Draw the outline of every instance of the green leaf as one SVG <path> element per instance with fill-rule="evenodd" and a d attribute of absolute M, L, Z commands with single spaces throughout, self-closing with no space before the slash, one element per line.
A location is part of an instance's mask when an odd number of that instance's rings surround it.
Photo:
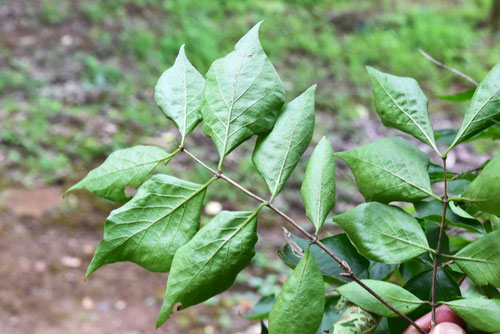
<path fill-rule="evenodd" d="M 456 137 L 458 130 L 454 129 L 440 129 L 435 131 L 435 135 L 434 137 L 438 144 L 443 146 L 450 145 L 451 145 Z"/>
<path fill-rule="evenodd" d="M 367 69 L 371 78 L 373 89 L 375 106 L 376 110 L 385 126 L 396 128 L 411 135 L 430 146 L 437 152 L 439 152 L 434 141 L 434 135 L 431 122 L 427 110 L 428 101 L 415 79 L 404 77 L 400 77 L 384 73 L 368 66 Z"/>
<path fill-rule="evenodd" d="M 254 247 L 257 240 L 256 228 L 257 224 L 257 215 L 262 205 L 255 212 L 236 212 L 222 211 L 205 226 L 186 244 L 177 251 L 173 260 L 166 288 L 165 296 L 161 311 L 157 321 L 157 328 L 161 326 L 169 317 L 173 313 L 174 307 L 178 310 L 200 303 L 228 289 L 233 284 L 237 274 L 248 265 L 255 254 Z"/>
<path fill-rule="evenodd" d="M 442 100 L 454 102 L 461 102 L 466 101 L 472 99 L 473 96 L 476 89 L 476 87 L 475 87 L 468 90 L 461 92 L 453 94 L 441 95 L 436 95 L 437 98 Z"/>
<path fill-rule="evenodd" d="M 184 45 L 182 45 L 178 55 L 173 66 L 165 71 L 161 76 L 156 84 L 154 97 L 157 104 L 166 116 L 174 122 L 182 137 L 182 145 L 185 138 L 197 125 L 202 119 L 200 110 L 201 96 L 205 82 L 203 77 L 192 65 L 187 58 L 184 49 Z"/>
<path fill-rule="evenodd" d="M 485 167 L 476 179 L 469 185 L 464 193 L 459 197 L 467 203 L 480 210 L 497 215 L 500 215 L 500 155 L 495 155 Z"/>
<path fill-rule="evenodd" d="M 328 214 L 333 208 L 335 204 L 335 194 L 336 190 L 335 179 L 335 157 L 330 142 L 324 136 L 315 148 L 307 166 L 304 179 L 301 188 L 301 194 L 305 207 L 307 216 L 316 228 L 316 235 L 322 226 Z"/>
<path fill-rule="evenodd" d="M 133 262 L 153 272 L 168 272 L 170 268 L 175 252 L 193 237 L 199 228 L 201 211 L 206 190 L 209 184 L 215 180 L 214 178 L 204 185 L 192 183 L 166 175 L 155 175 L 141 186 L 133 199 L 121 207 L 111 212 L 104 226 L 104 239 L 97 248 L 86 274 L 88 276 L 103 265 L 123 261 Z"/>
<path fill-rule="evenodd" d="M 78 189 L 86 189 L 99 196 L 106 199 L 117 202 L 125 202 L 130 199 L 125 195 L 124 191 L 127 185 L 129 185 L 137 189 L 151 171 L 162 161 L 169 162 L 173 156 L 168 154 L 164 149 L 156 146 L 144 146 L 140 145 L 131 148 L 119 150 L 114 152 L 106 159 L 104 163 L 92 171 L 82 180 L 66 191 L 69 192 Z"/>
<path fill-rule="evenodd" d="M 480 330 L 488 332 L 500 332 L 500 299 L 487 299 L 480 297 L 463 299 L 443 303 L 448 306 L 464 320 L 467 324 L 471 325 Z"/>
<path fill-rule="evenodd" d="M 369 261 L 358 253 L 356 249 L 351 243 L 345 233 L 341 233 L 321 240 L 322 243 L 342 260 L 348 262 L 353 272 L 360 278 L 368 277 L 368 271 Z M 325 281 L 333 284 L 340 285 L 349 282 L 349 279 L 341 275 L 344 271 L 340 267 L 327 253 L 316 245 L 310 245 L 310 253 L 319 267 Z M 292 235 L 293 246 L 286 244 L 282 251 L 278 251 L 278 254 L 284 263 L 292 269 L 296 267 L 300 260 L 298 253 L 303 253 L 309 245 L 308 241 Z"/>
<path fill-rule="evenodd" d="M 447 151 L 448 152 L 457 144 L 471 137 L 490 126 L 494 124 L 495 121 L 500 121 L 500 64 L 497 64 L 487 75 L 484 79 L 478 86 L 475 91 L 468 109 L 464 117 L 464 119 L 455 139 Z"/>
<path fill-rule="evenodd" d="M 314 85 L 292 101 L 284 105 L 279 115 L 275 125 L 271 132 L 258 138 L 252 158 L 253 162 L 259 173 L 265 180 L 272 195 L 272 200 L 281 191 L 287 180 L 295 168 L 301 157 L 309 145 L 313 134 L 315 121 L 314 110 L 314 97 L 316 86 Z"/>
<path fill-rule="evenodd" d="M 406 314 L 418 308 L 423 302 L 413 294 L 398 286 L 389 282 L 373 280 L 363 280 L 361 281 L 383 298 L 397 310 L 404 314 Z M 336 289 L 340 294 L 353 303 L 365 310 L 372 313 L 387 317 L 396 317 L 397 315 L 383 304 L 377 299 L 358 284 L 355 282 L 351 282 Z"/>
<path fill-rule="evenodd" d="M 460 289 L 456 281 L 445 271 L 440 268 L 439 267 L 436 279 L 436 301 L 445 301 L 457 299 L 462 297 Z M 404 286 L 404 288 L 422 300 L 431 301 L 431 293 L 433 270 L 427 270 L 429 271 L 422 272 L 410 279 Z"/>
<path fill-rule="evenodd" d="M 283 105 L 285 93 L 283 85 L 277 73 L 264 52 L 258 38 L 259 22 L 236 44 L 235 50 L 223 58 L 216 60 L 211 66 L 206 76 L 207 81 L 202 96 L 201 107 L 204 123 L 204 133 L 213 140 L 220 154 L 219 169 L 222 165 L 222 162 L 227 154 L 255 134 L 259 135 L 269 132 L 274 125 L 279 111 Z"/>
<path fill-rule="evenodd" d="M 325 299 L 325 289 L 323 279 L 320 270 L 309 252 L 309 247 L 303 257 L 288 279 L 284 283 L 282 290 L 275 303 L 269 315 L 269 331 L 272 334 L 289 333 L 315 334 L 321 323 L 324 309 Z"/>
<path fill-rule="evenodd" d="M 500 230 L 497 230 L 482 237 L 464 248 L 453 256 L 451 256 L 455 261 L 455 262 L 469 277 L 473 282 L 479 286 L 490 284 L 500 288 Z"/>
<path fill-rule="evenodd" d="M 267 318 L 270 312 L 275 301 L 275 297 L 274 295 L 275 294 L 262 297 L 252 308 L 245 313 L 240 315 L 247 319 L 251 320 L 255 320 Z"/>
<path fill-rule="evenodd" d="M 496 215 L 489 215 L 490 221 L 490 223 L 493 231 L 500 230 L 500 217 L 494 216 Z"/>
<path fill-rule="evenodd" d="M 434 200 L 429 201 L 423 201 L 415 202 L 414 206 L 416 210 L 416 217 L 420 218 L 424 218 L 435 223 L 440 224 L 442 217 L 443 205 L 440 201 Z M 445 217 L 446 219 L 446 224 L 458 227 L 463 228 L 469 231 L 474 232 L 484 233 L 485 231 L 483 225 L 476 219 L 470 219 L 462 217 L 454 213 L 448 205 Z"/>
<path fill-rule="evenodd" d="M 335 154 L 345 161 L 351 169 L 355 177 L 358 189 L 367 201 L 376 201 L 386 203 L 393 201 L 402 201 L 413 202 L 431 196 L 439 200 L 439 197 L 433 194 L 430 185 L 430 179 L 427 171 L 430 159 L 412 143 L 407 141 L 400 137 L 393 137 L 380 140 L 348 151 Z"/>
<path fill-rule="evenodd" d="M 381 263 L 373 261 L 370 261 L 369 272 L 369 279 L 384 280 L 390 275 L 398 268 L 398 264 L 389 264 Z"/>
<path fill-rule="evenodd" d="M 380 317 L 376 315 L 370 313 L 364 310 L 357 306 L 349 306 L 343 313 L 339 321 L 336 322 L 333 326 L 333 334 L 371 334 L 375 329 L 378 325 L 380 321 Z"/>
<path fill-rule="evenodd" d="M 431 162 L 428 168 L 428 173 L 432 184 L 433 183 L 440 182 L 444 181 L 444 169 L 443 167 L 438 165 Z M 450 179 L 452 178 L 456 175 L 448 170 L 447 173 L 447 178 Z"/>
<path fill-rule="evenodd" d="M 423 231 L 416 219 L 398 207 L 383 204 L 374 202 L 369 203 L 364 203 L 347 212 L 334 216 L 334 221 L 342 227 L 361 254 L 372 260 L 384 263 L 394 264 L 404 262 L 430 250 L 427 240 Z"/>
<path fill-rule="evenodd" d="M 323 316 L 321 323 L 316 333 L 316 334 L 320 334 L 331 333 L 330 329 L 331 325 L 339 320 L 341 316 L 341 312 L 337 311 L 335 307 L 339 299 L 338 295 L 334 296 L 330 296 L 326 298 Z"/>

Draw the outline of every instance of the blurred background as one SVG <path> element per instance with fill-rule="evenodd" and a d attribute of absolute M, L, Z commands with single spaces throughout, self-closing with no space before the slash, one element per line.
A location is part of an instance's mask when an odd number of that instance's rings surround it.
<path fill-rule="evenodd" d="M 117 206 L 84 192 L 61 196 L 66 189 L 103 161 L 112 151 L 138 144 L 156 144 L 172 150 L 179 144 L 176 129 L 161 113 L 153 102 L 153 89 L 161 73 L 172 64 L 181 44 L 185 43 L 188 57 L 203 75 L 214 60 L 230 52 L 239 38 L 258 21 L 265 19 L 260 35 L 265 50 L 284 82 L 289 100 L 313 84 L 318 83 L 316 128 L 313 145 L 325 134 L 338 152 L 400 132 L 383 128 L 373 108 L 371 88 L 365 64 L 396 75 L 416 77 L 430 101 L 429 110 L 436 129 L 458 128 L 467 104 L 438 100 L 435 96 L 458 93 L 473 87 L 469 82 L 431 63 L 417 51 L 421 48 L 434 57 L 480 81 L 492 66 L 500 61 L 500 13 L 493 15 L 493 0 L 432 1 L 266 0 L 214 1 L 188 0 L 157 1 L 153 0 L 0 0 L 0 333 L 152 333 L 163 295 L 167 274 L 151 274 L 134 264 L 122 263 L 105 266 L 84 282 L 84 272 L 102 235 L 104 219 Z M 289 271 L 278 259 L 275 252 L 285 243 L 279 217 L 265 211 L 260 217 L 258 252 L 250 267 L 240 274 L 234 287 L 223 295 L 176 314 L 158 333 L 261 333 L 259 324 L 240 317 L 260 296 L 278 292 Z M 254 140 L 235 150 L 227 159 L 227 174 L 262 196 L 268 196 L 266 185 L 253 169 L 250 157 Z M 221 209 L 236 210 L 254 208 L 256 203 L 219 181 L 208 190 L 203 224 Z M 499 147 L 497 142 L 485 139 L 459 146 L 447 161 L 452 170 L 476 168 Z M 307 226 L 298 191 L 310 149 L 275 204 Z M 337 212 L 351 208 L 362 200 L 348 169 L 338 161 Z M 161 171 L 196 182 L 205 182 L 210 176 L 184 156 L 179 155 Z M 209 139 L 204 137 L 200 127 L 187 139 L 186 148 L 209 162 L 218 162 L 217 152 Z M 338 231 L 330 222 L 324 235 Z"/>

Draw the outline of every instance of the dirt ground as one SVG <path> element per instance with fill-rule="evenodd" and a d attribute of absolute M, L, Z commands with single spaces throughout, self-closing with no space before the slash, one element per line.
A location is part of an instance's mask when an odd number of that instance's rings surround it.
<path fill-rule="evenodd" d="M 63 200 L 61 188 L 47 187 L 33 190 L 11 189 L 1 192 L 0 198 L 0 333 L 13 334 L 35 333 L 46 334 L 76 333 L 80 334 L 103 333 L 260 333 L 260 325 L 242 318 L 238 314 L 247 310 L 255 300 L 244 285 L 238 284 L 213 304 L 195 306 L 175 315 L 157 332 L 154 326 L 163 296 L 167 275 L 151 273 L 132 263 L 119 263 L 104 267 L 87 279 L 83 279 L 85 271 L 91 259 L 94 250 L 101 238 L 101 223 L 104 219 L 104 212 L 100 212 L 106 205 L 93 211 L 84 206 L 76 212 L 70 208 L 75 198 L 70 196 Z M 224 304 L 227 298 L 234 300 L 231 305 Z"/>

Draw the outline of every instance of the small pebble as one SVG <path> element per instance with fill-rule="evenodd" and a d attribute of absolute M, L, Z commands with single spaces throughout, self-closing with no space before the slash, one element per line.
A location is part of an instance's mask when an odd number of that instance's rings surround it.
<path fill-rule="evenodd" d="M 81 302 L 81 304 L 82 308 L 86 310 L 90 310 L 94 308 L 95 306 L 95 304 L 93 300 L 89 297 L 84 297 Z"/>
<path fill-rule="evenodd" d="M 78 258 L 76 257 L 64 256 L 61 259 L 61 264 L 66 267 L 72 268 L 76 268 L 80 267 L 81 263 L 81 260 Z"/>

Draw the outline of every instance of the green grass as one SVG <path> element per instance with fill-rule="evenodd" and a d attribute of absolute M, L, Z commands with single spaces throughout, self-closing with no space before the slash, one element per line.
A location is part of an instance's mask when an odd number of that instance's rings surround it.
<path fill-rule="evenodd" d="M 255 23 L 264 19 L 261 32 L 261 40 L 268 55 L 277 68 L 287 88 L 287 98 L 291 99 L 314 83 L 318 83 L 317 98 L 318 109 L 332 113 L 341 131 L 349 131 L 352 120 L 371 110 L 371 90 L 365 66 L 370 65 L 395 74 L 415 77 L 428 95 L 450 93 L 467 88 L 467 83 L 432 64 L 418 53 L 419 47 L 452 67 L 462 70 L 479 81 L 498 60 L 500 36 L 491 32 L 488 23 L 491 1 L 484 0 L 447 2 L 425 1 L 402 1 L 292 0 L 260 0 L 220 1 L 187 0 L 167 1 L 139 0 L 92 0 L 75 2 L 68 0 L 44 0 L 37 6 L 25 10 L 34 31 L 44 28 L 64 34 L 74 34 L 65 27 L 79 21 L 78 35 L 85 41 L 84 45 L 62 56 L 77 59 L 81 69 L 77 74 L 81 89 L 93 98 L 81 102 L 40 96 L 40 90 L 50 83 L 37 73 L 37 67 L 29 63 L 13 60 L 0 66 L 0 106 L 7 115 L 17 115 L 3 120 L 1 138 L 6 145 L 0 152 L 9 158 L 9 165 L 20 169 L 18 181 L 24 180 L 23 172 L 40 175 L 49 183 L 67 174 L 53 172 L 61 170 L 71 173 L 71 163 L 77 163 L 83 171 L 111 150 L 129 145 L 146 136 L 156 136 L 169 131 L 170 123 L 162 118 L 152 99 L 153 88 L 159 75 L 172 64 L 181 44 L 185 43 L 188 57 L 201 73 L 205 73 L 213 61 L 231 51 L 236 41 Z M 72 132 L 55 131 L 51 124 L 65 115 L 100 117 L 116 125 L 116 131 L 105 136 L 95 135 L 83 122 L 73 126 Z M 42 57 L 56 64 L 51 70 L 58 74 L 61 54 L 41 42 Z M 449 104 L 434 104 L 431 110 L 450 109 Z M 10 50 L 0 43 L 1 56 L 8 58 Z M 62 80 L 75 80 L 61 74 Z"/>

